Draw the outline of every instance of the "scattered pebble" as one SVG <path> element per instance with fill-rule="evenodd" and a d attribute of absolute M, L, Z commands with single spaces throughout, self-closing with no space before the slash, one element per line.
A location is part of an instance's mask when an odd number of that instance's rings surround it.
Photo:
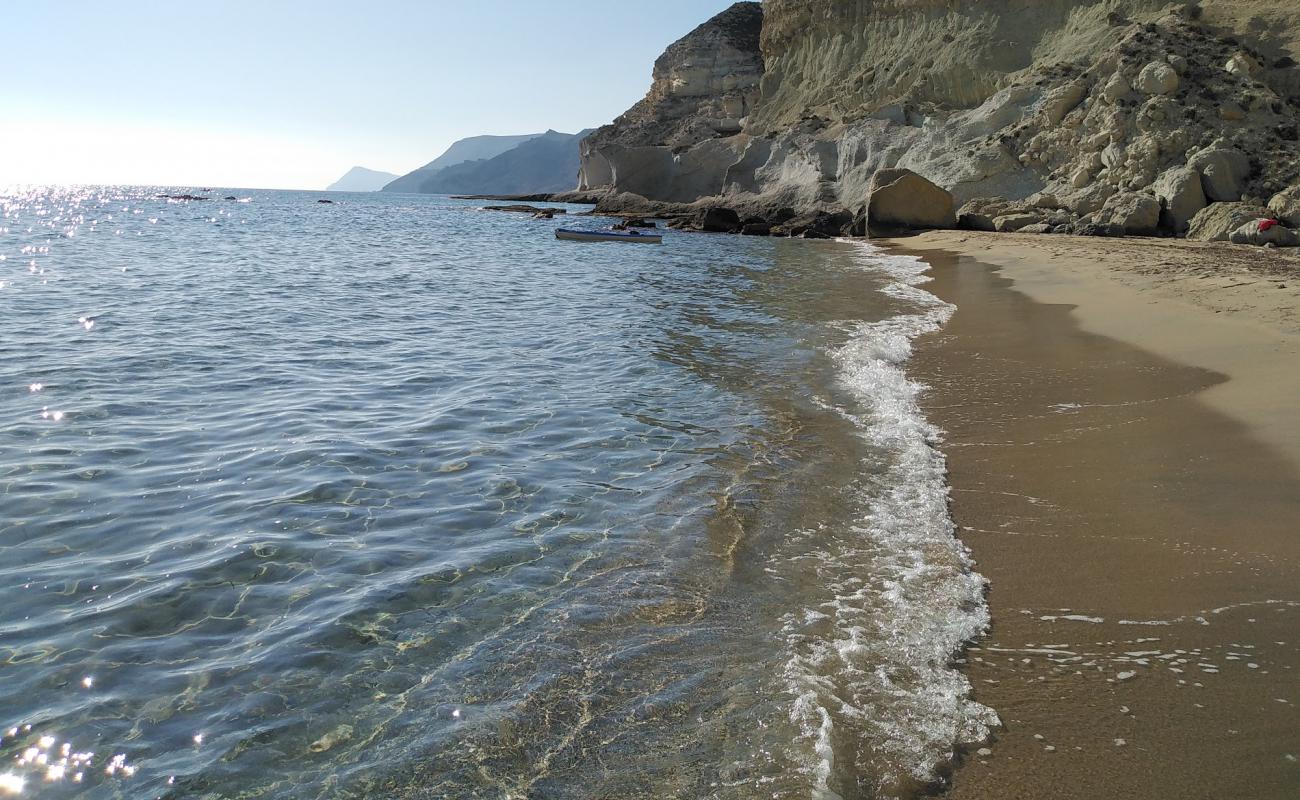
<path fill-rule="evenodd" d="M 977 755 L 984 757 L 992 756 L 992 750 L 989 748 L 981 748 L 977 751 Z"/>
<path fill-rule="evenodd" d="M 1123 747 L 1127 745 L 1126 739 L 1120 738 L 1116 738 L 1113 740 L 1115 746 L 1119 747 Z"/>

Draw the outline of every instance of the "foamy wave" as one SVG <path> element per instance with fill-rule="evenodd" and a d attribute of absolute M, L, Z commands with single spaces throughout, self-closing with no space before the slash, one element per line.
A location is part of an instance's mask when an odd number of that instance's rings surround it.
<path fill-rule="evenodd" d="M 835 353 L 843 380 L 868 411 L 858 424 L 863 438 L 884 452 L 888 468 L 864 478 L 868 510 L 852 531 L 850 551 L 826 552 L 818 570 L 835 595 L 818 610 L 830 619 L 813 620 L 805 609 L 786 617 L 784 631 L 790 653 L 785 669 L 786 684 L 795 697 L 791 716 L 811 745 L 813 756 L 808 768 L 814 797 L 827 800 L 860 793 L 861 783 L 848 787 L 843 781 L 869 782 L 873 796 L 900 796 L 936 780 L 939 768 L 951 760 L 956 744 L 983 741 L 999 720 L 992 710 L 970 699 L 970 683 L 952 664 L 964 644 L 985 631 L 989 621 L 982 578 L 973 572 L 967 549 L 957 540 L 949 513 L 944 456 L 935 448 L 941 432 L 925 420 L 917 403 L 924 386 L 908 378 L 900 366 L 911 356 L 913 339 L 943 327 L 955 308 L 920 288 L 928 265 L 916 258 L 888 255 L 866 244 L 861 258 L 863 268 L 888 274 L 895 280 L 883 291 L 915 307 L 914 313 L 857 326 L 849 343 Z"/>

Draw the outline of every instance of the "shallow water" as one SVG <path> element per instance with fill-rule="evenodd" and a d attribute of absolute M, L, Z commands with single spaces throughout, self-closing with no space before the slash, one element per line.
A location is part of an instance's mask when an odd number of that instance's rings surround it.
<path fill-rule="evenodd" d="M 309 193 L 235 191 L 240 201 L 165 202 L 152 190 L 101 188 L 10 193 L 0 223 L 0 662 L 0 785 L 32 797 L 904 797 L 927 783 L 958 741 L 982 738 L 992 713 L 968 700 L 965 677 L 947 667 L 952 652 L 987 622 L 980 589 L 947 519 L 942 463 L 902 368 L 913 336 L 941 325 L 951 309 L 918 288 L 920 265 L 861 245 L 667 233 L 663 247 L 573 244 L 553 240 L 553 224 L 432 196 L 340 195 L 328 206 Z"/>

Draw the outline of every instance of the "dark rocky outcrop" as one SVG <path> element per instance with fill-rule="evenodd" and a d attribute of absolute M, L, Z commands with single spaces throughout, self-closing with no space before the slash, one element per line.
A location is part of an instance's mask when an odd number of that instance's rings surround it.
<path fill-rule="evenodd" d="M 538 207 L 529 205 L 518 204 L 516 205 L 496 205 L 484 206 L 483 210 L 489 211 L 532 214 L 534 217 L 543 216 L 552 216 L 556 214 L 563 214 L 567 213 L 565 209 L 549 208 Z"/>

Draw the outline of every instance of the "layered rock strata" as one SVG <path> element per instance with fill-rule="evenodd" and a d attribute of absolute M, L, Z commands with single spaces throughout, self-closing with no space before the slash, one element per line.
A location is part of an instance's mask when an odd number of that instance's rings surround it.
<path fill-rule="evenodd" d="M 1114 234 L 1185 234 L 1206 204 L 1249 201 L 1259 208 L 1275 198 L 1282 218 L 1294 208 L 1300 182 L 1300 74 L 1295 61 L 1300 25 L 1289 2 L 1223 0 L 1203 6 L 1119 0 L 766 0 L 761 11 L 752 3 L 737 4 L 672 46 L 656 64 L 654 84 L 647 99 L 588 139 L 582 155 L 582 188 L 600 196 L 600 209 L 664 210 L 686 215 L 706 206 L 734 209 L 741 227 L 766 223 L 781 231 L 784 219 L 819 214 L 862 216 L 874 176 L 880 169 L 908 169 L 953 193 L 967 223 L 992 229 Z M 728 101 L 739 117 L 721 116 Z"/>

